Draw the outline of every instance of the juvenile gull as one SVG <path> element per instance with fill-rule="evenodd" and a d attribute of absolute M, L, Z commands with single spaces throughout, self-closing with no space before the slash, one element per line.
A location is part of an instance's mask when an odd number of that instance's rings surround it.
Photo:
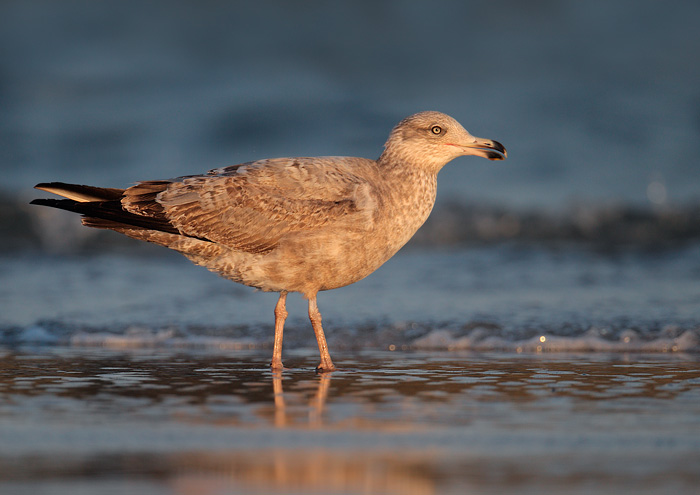
<path fill-rule="evenodd" d="M 437 174 L 444 165 L 458 156 L 474 155 L 493 160 L 503 160 L 507 151 L 498 141 L 473 137 L 453 118 L 439 112 L 429 111 L 409 116 L 394 127 L 379 158 L 375 160 L 352 157 L 308 157 L 267 159 L 214 169 L 205 174 L 142 182 L 126 189 L 104 188 L 55 182 L 37 184 L 37 188 L 69 199 L 38 199 L 31 202 L 80 213 L 85 226 L 113 230 L 133 238 L 155 243 L 180 252 L 195 263 L 234 281 L 265 291 L 280 292 L 275 309 L 275 335 L 271 366 L 274 371 L 283 369 L 281 355 L 284 323 L 287 316 L 285 305 L 287 292 L 300 292 L 309 302 L 308 313 L 318 343 L 321 360 L 317 370 L 324 372 L 335 370 L 328 350 L 317 305 L 317 292 L 351 284 L 369 275 L 389 259 L 409 240 L 428 217 L 435 203 Z"/>

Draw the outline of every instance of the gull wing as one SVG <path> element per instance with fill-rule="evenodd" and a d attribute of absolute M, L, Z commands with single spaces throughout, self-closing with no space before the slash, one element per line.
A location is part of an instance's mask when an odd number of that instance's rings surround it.
<path fill-rule="evenodd" d="M 377 200 L 372 183 L 378 172 L 374 161 L 357 158 L 337 157 L 283 158 L 257 161 L 213 170 L 204 175 L 183 177 L 169 181 L 152 181 L 139 183 L 125 191 L 122 206 L 127 212 L 166 220 L 184 235 L 212 241 L 234 249 L 251 253 L 264 253 L 272 250 L 287 236 L 311 234 L 327 228 L 367 231 L 372 227 Z"/>

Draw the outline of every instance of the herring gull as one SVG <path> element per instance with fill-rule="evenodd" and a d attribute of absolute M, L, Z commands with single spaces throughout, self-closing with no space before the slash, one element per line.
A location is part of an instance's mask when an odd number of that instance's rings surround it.
<path fill-rule="evenodd" d="M 56 182 L 37 184 L 35 188 L 59 195 L 67 199 L 36 199 L 32 203 L 81 213 L 83 225 L 103 229 L 110 229 L 136 239 L 152 242 L 178 251 L 195 263 L 238 283 L 280 294 L 275 310 L 275 331 L 271 369 L 283 370 L 281 354 L 287 292 L 300 292 L 308 301 L 308 314 L 318 343 L 321 360 L 317 370 L 325 373 L 335 369 L 329 353 L 317 304 L 317 292 L 349 285 L 369 275 L 395 254 L 414 234 L 429 216 L 435 202 L 437 174 L 444 165 L 459 156 L 474 155 L 500 161 L 506 157 L 506 150 L 498 141 L 473 137 L 454 119 L 442 113 L 430 111 L 408 116 L 393 128 L 378 160 L 353 157 L 307 157 L 266 159 L 213 169 L 206 174 L 140 182 L 126 189 L 105 188 Z"/>

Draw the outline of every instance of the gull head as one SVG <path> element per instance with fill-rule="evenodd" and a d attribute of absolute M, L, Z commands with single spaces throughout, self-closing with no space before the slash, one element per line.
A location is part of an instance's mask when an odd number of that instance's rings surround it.
<path fill-rule="evenodd" d="M 448 115 L 434 111 L 427 111 L 412 115 L 404 119 L 395 126 L 385 144 L 385 150 L 380 159 L 398 160 L 429 169 L 437 173 L 442 167 L 455 158 L 468 155 L 480 156 L 492 160 L 502 160 L 506 158 L 507 154 L 505 147 L 497 141 L 473 136 L 458 122 Z"/>

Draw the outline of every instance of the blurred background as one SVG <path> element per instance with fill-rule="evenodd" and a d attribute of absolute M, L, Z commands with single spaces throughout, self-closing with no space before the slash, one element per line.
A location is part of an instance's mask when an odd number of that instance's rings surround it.
<path fill-rule="evenodd" d="M 108 316 L 134 321 L 186 320 L 182 307 L 198 307 L 188 318 L 211 323 L 267 321 L 274 298 L 251 297 L 244 309 L 231 300 L 251 292 L 217 278 L 162 249 L 111 233 L 82 227 L 75 215 L 27 203 L 50 194 L 31 189 L 37 182 L 60 181 L 124 188 L 139 180 L 169 178 L 251 160 L 282 156 L 348 155 L 377 158 L 391 128 L 406 115 L 429 109 L 447 112 L 475 135 L 501 141 L 510 153 L 505 163 L 460 157 L 440 172 L 436 210 L 405 253 L 357 287 L 322 296 L 337 313 L 329 319 L 365 317 L 426 321 L 448 317 L 460 322 L 482 319 L 518 324 L 570 322 L 587 329 L 593 314 L 604 322 L 642 315 L 657 323 L 679 318 L 696 322 L 700 271 L 700 63 L 700 3 L 690 0 L 587 1 L 559 0 L 294 2 L 267 0 L 254 2 L 21 0 L 0 2 L 0 242 L 3 309 L 0 323 L 25 325 L 47 318 L 94 323 Z M 621 254 L 622 258 L 597 258 L 568 248 Z M 223 309 L 203 310 L 214 295 Z M 141 263 L 133 253 L 147 253 L 153 260 Z M 178 258 L 157 271 L 155 262 Z M 124 258 L 94 258 L 124 252 Z"/>
<path fill-rule="evenodd" d="M 696 63 L 700 48 L 700 3 L 680 0 L 661 5 L 653 1 L 548 1 L 328 2 L 123 1 L 117 2 L 25 0 L 0 3 L 0 165 L 2 169 L 0 225 L 3 251 L 21 248 L 78 249 L 95 234 L 61 230 L 60 239 L 51 236 L 61 212 L 39 212 L 25 203 L 38 194 L 30 188 L 40 181 L 63 181 L 123 188 L 138 180 L 168 178 L 250 160 L 279 156 L 342 155 L 377 157 L 392 126 L 408 114 L 431 108 L 453 115 L 474 135 L 497 139 L 509 148 L 509 160 L 497 164 L 475 159 L 459 159 L 441 172 L 437 214 L 419 240 L 438 243 L 511 238 L 597 238 L 646 242 L 698 236 L 696 205 L 700 196 L 700 64 Z M 66 235 L 79 236 L 67 247 Z"/>

